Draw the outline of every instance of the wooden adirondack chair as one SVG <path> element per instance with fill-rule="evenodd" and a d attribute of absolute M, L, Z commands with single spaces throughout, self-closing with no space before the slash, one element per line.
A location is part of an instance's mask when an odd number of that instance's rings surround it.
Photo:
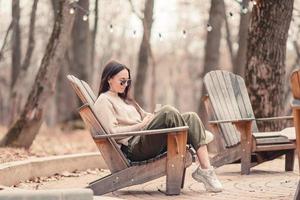
<path fill-rule="evenodd" d="M 293 96 L 292 105 L 294 120 L 294 124 L 296 132 L 296 144 L 297 148 L 296 148 L 298 159 L 298 164 L 300 169 L 300 166 L 300 124 L 300 69 L 294 71 L 293 72 L 290 77 L 290 80 L 291 88 Z M 300 183 L 299 181 L 298 188 L 298 194 L 300 200 L 300 193 L 299 191 Z"/>
<path fill-rule="evenodd" d="M 208 95 L 205 99 L 205 106 L 209 115 L 216 121 L 210 121 L 211 128 L 215 135 L 218 151 L 217 155 L 212 158 L 211 162 L 213 166 L 218 167 L 227 164 L 241 161 L 241 174 L 250 174 L 250 168 L 261 163 L 275 158 L 284 154 L 286 155 L 285 170 L 288 171 L 292 171 L 294 163 L 294 151 L 296 147 L 295 143 L 294 128 L 288 128 L 278 132 L 259 132 L 255 121 L 264 120 L 275 120 L 292 119 L 292 116 L 255 119 L 254 114 L 243 78 L 232 73 L 218 70 L 207 73 L 204 78 L 204 83 L 208 93 Z"/>
<path fill-rule="evenodd" d="M 101 118 L 106 116 L 96 116 L 94 112 L 93 105 L 97 98 L 87 83 L 74 77 L 76 76 L 69 75 L 67 77 L 76 93 L 84 104 L 83 106 L 79 108 L 79 112 L 84 122 L 89 129 L 93 138 L 111 173 L 112 174 L 90 183 L 88 187 L 93 190 L 95 195 L 99 195 L 114 191 L 122 188 L 146 182 L 160 177 L 166 175 L 166 195 L 178 195 L 184 184 L 185 170 L 192 162 L 192 156 L 190 152 L 186 150 L 187 134 L 188 126 L 172 128 L 152 130 L 132 132 L 113 134 L 106 133 L 101 124 Z M 115 138 L 127 136 L 147 135 L 150 134 L 167 134 L 167 153 L 150 160 L 139 162 L 132 162 L 128 160 L 120 149 L 118 144 L 115 142 Z"/>

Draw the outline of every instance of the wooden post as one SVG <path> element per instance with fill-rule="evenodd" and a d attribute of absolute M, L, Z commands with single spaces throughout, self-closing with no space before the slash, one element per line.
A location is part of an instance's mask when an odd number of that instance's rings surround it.
<path fill-rule="evenodd" d="M 166 167 L 167 171 L 166 184 L 166 194 L 169 195 L 176 195 L 180 194 L 180 190 L 182 185 L 182 181 L 184 173 L 184 171 L 185 165 L 184 167 L 186 151 L 187 135 L 187 131 L 183 131 L 183 132 L 174 133 L 170 133 L 168 134 L 167 155 L 167 163 Z"/>
<path fill-rule="evenodd" d="M 300 109 L 296 108 L 293 108 L 294 124 L 296 132 L 296 150 L 298 158 L 298 164 L 300 170 Z"/>
<path fill-rule="evenodd" d="M 252 136 L 251 131 L 252 121 L 237 121 L 239 122 L 234 122 L 234 124 L 240 133 L 241 135 L 241 174 L 243 175 L 245 174 L 246 175 L 250 174 L 251 162 L 251 156 L 252 150 L 251 152 L 252 142 Z"/>

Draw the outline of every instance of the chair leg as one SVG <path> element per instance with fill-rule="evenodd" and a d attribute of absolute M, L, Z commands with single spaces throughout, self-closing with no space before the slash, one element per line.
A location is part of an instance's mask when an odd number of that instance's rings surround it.
<path fill-rule="evenodd" d="M 181 188 L 184 188 L 185 179 L 186 169 L 185 167 L 184 169 L 182 179 Z"/>
<path fill-rule="evenodd" d="M 291 150 L 287 152 L 285 156 L 286 156 L 285 159 L 285 171 L 293 171 L 294 166 L 295 154 L 295 150 Z"/>

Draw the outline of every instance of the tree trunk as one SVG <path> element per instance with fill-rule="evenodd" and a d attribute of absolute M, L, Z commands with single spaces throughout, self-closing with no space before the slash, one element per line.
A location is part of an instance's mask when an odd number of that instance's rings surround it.
<path fill-rule="evenodd" d="M 142 40 L 139 51 L 138 58 L 138 63 L 137 70 L 136 79 L 134 87 L 134 95 L 136 100 L 142 107 L 145 106 L 144 92 L 144 88 L 146 81 L 146 74 L 148 70 L 150 52 L 148 51 L 151 49 L 150 44 L 151 32 L 153 20 L 153 14 L 154 0 L 146 0 L 145 3 L 144 15 L 143 22 L 143 28 L 144 30 Z"/>
<path fill-rule="evenodd" d="M 13 0 L 12 3 L 12 17 L 13 21 L 12 36 L 12 63 L 11 82 L 11 87 L 12 89 L 14 85 L 18 75 L 21 65 L 21 44 L 20 27 L 19 23 L 20 17 L 20 11 L 19 0 Z"/>
<path fill-rule="evenodd" d="M 0 146 L 9 146 L 29 148 L 38 132 L 43 120 L 44 110 L 47 104 L 47 100 L 53 95 L 59 67 L 58 63 L 60 63 L 62 59 L 68 43 L 73 24 L 74 16 L 69 14 L 69 1 L 61 0 L 59 12 L 54 25 L 52 33 L 47 45 L 45 53 L 43 58 L 32 89 L 27 99 L 24 109 L 20 115 L 19 119 L 14 124 L 8 131 L 8 132 L 2 140 Z"/>
<path fill-rule="evenodd" d="M 90 40 L 89 19 L 86 21 L 83 20 L 83 16 L 86 14 L 82 9 L 75 14 L 75 19 L 73 28 L 72 33 L 72 41 L 70 51 L 70 63 L 69 74 L 73 74 L 79 78 L 88 82 L 92 81 L 91 75 L 92 73 L 92 67 L 90 61 Z M 71 118 L 67 119 L 68 116 L 65 116 L 66 120 L 77 119 L 75 118 L 80 118 L 79 114 L 74 112 L 81 105 L 81 101 L 79 99 L 72 91 L 71 87 L 64 87 L 64 90 L 69 90 L 65 92 L 61 91 L 61 97 L 65 99 L 71 96 L 76 102 L 71 104 L 63 105 L 62 101 L 60 105 L 59 104 L 57 109 L 58 113 L 56 114 L 60 115 L 60 114 L 64 115 L 61 111 L 66 109 L 73 114 L 72 117 L 68 114 Z M 89 0 L 79 0 L 77 4 L 82 8 L 87 11 L 89 11 Z M 65 77 L 63 81 L 66 81 Z"/>
<path fill-rule="evenodd" d="M 75 14 L 75 20 L 72 32 L 72 49 L 73 53 L 71 61 L 72 61 L 71 66 L 71 73 L 78 77 L 79 78 L 88 81 L 90 77 L 91 72 L 90 59 L 89 34 L 90 34 L 89 27 L 89 20 L 85 21 L 84 22 L 83 17 L 85 13 L 83 10 L 81 10 Z M 79 6 L 87 11 L 89 10 L 89 0 L 79 0 L 78 4 Z"/>
<path fill-rule="evenodd" d="M 223 0 L 212 0 L 211 2 L 211 6 L 209 16 L 209 25 L 212 26 L 212 30 L 209 32 L 207 32 L 207 37 L 205 47 L 205 52 L 203 72 L 202 71 L 203 76 L 210 71 L 218 69 L 220 53 L 219 51 L 220 47 L 221 37 L 221 32 L 222 24 L 224 20 L 225 12 L 225 5 Z M 200 106 L 198 108 L 198 113 L 200 114 L 200 118 L 202 119 L 204 123 L 207 123 L 207 113 L 201 98 L 199 101 L 200 102 Z M 202 85 L 201 96 L 205 95 L 206 91 L 204 85 Z"/>
<path fill-rule="evenodd" d="M 70 48 L 68 48 L 65 53 L 64 60 L 63 59 L 61 63 L 59 63 L 61 67 L 58 75 L 56 87 L 56 95 L 52 98 L 55 98 L 55 102 L 54 106 L 55 112 L 55 119 L 49 120 L 53 123 L 62 122 L 66 122 L 76 118 L 77 114 L 78 103 L 77 98 L 66 78 L 67 75 L 70 74 L 70 62 L 71 64 L 70 57 Z"/>
<path fill-rule="evenodd" d="M 29 34 L 27 48 L 24 60 L 22 65 L 19 71 L 14 85 L 12 89 L 10 103 L 11 101 L 10 110 L 10 124 L 12 124 L 16 119 L 16 118 L 21 111 L 22 107 L 24 104 L 24 100 L 26 97 L 27 91 L 21 86 L 25 85 L 23 81 L 26 81 L 27 74 L 27 70 L 30 64 L 30 62 L 35 45 L 35 19 L 37 7 L 38 0 L 34 0 L 32 7 L 31 15 L 30 19 Z"/>
<path fill-rule="evenodd" d="M 293 6 L 294 0 L 288 0 L 282 1 L 278 0 L 271 0 L 267 1 L 257 1 L 257 6 L 254 6 L 252 11 L 251 22 L 249 32 L 247 55 L 247 59 L 246 74 L 245 78 L 253 109 L 256 117 L 262 117 L 277 116 L 283 113 L 284 94 L 285 72 L 286 46 L 289 28 L 292 16 Z M 259 124 L 260 131 L 277 130 L 282 127 L 282 123 L 265 123 L 263 124 Z"/>
<path fill-rule="evenodd" d="M 69 120 L 74 118 L 74 115 L 76 111 L 77 106 L 77 101 L 76 96 L 70 87 L 70 86 L 65 76 L 71 73 L 70 66 L 71 68 L 71 60 L 70 56 L 72 53 L 71 45 L 68 45 L 67 49 L 65 53 L 64 58 L 60 64 L 59 62 L 59 69 L 57 80 L 55 92 L 56 91 L 55 97 L 54 95 L 51 100 L 51 104 L 53 111 L 48 114 L 46 119 L 48 124 L 52 125 L 57 123 L 69 121 Z M 59 10 L 59 2 L 56 0 L 51 0 L 52 4 L 54 17 L 55 20 L 57 13 L 58 8 Z"/>
<path fill-rule="evenodd" d="M 243 77 L 244 77 L 245 73 L 246 62 L 247 48 L 248 29 L 249 25 L 250 17 L 250 12 L 246 12 L 248 13 L 241 13 L 240 19 L 239 34 L 238 44 L 239 44 L 238 50 L 236 55 L 233 67 L 233 72 Z M 243 0 L 242 2 L 242 6 L 244 7 L 248 7 L 249 0 Z"/>
<path fill-rule="evenodd" d="M 96 41 L 96 37 L 98 29 L 98 16 L 99 18 L 98 9 L 98 0 L 95 0 L 95 11 L 94 9 L 95 14 L 94 25 L 92 32 L 91 41 L 91 65 L 93 72 L 95 68 L 94 66 L 95 52 Z"/>
<path fill-rule="evenodd" d="M 226 32 L 226 40 L 229 52 L 231 64 L 232 67 L 234 64 L 234 53 L 232 44 L 231 35 L 230 25 L 228 21 L 228 18 L 226 14 L 226 9 L 224 6 L 224 17 Z"/>

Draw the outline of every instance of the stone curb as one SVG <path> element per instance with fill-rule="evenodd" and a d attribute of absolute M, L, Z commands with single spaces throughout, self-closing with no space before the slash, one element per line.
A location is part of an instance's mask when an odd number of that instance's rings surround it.
<path fill-rule="evenodd" d="M 42 200 L 40 199 L 47 200 L 93 200 L 93 194 L 92 190 L 88 189 L 57 189 L 55 190 L 38 190 L 34 191 L 24 190 L 18 190 L 10 191 L 12 190 L 7 190 L 0 192 L 0 200 Z"/>
<path fill-rule="evenodd" d="M 38 158 L 28 159 L 28 160 L 5 163 L 0 165 L 0 185 L 7 186 L 11 186 L 19 183 L 22 181 L 28 180 L 34 178 L 34 177 L 49 176 L 66 171 L 84 170 L 88 169 L 97 168 L 108 169 L 100 153 L 98 152 L 94 152 L 92 153 L 86 153 L 67 155 Z"/>

